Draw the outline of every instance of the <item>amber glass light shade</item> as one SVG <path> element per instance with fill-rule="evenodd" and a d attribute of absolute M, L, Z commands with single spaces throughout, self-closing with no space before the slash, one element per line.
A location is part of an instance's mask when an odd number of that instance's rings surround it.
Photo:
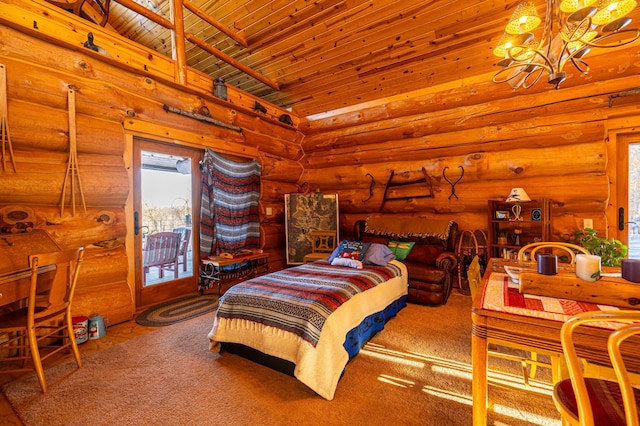
<path fill-rule="evenodd" d="M 533 48 L 535 44 L 535 39 L 533 34 L 529 33 L 518 35 L 509 34 L 505 32 L 494 49 L 493 54 L 499 57 L 504 58 L 508 57 L 508 53 L 521 60 L 526 59 L 526 57 L 522 57 L 523 52 L 527 49 Z M 511 49 L 515 46 L 522 46 L 525 48 L 517 49 Z"/>
<path fill-rule="evenodd" d="M 506 32 L 510 34 L 521 34 L 530 32 L 539 26 L 541 20 L 538 15 L 535 5 L 532 1 L 527 0 L 520 3 L 516 8 L 510 20 L 505 29 Z"/>
<path fill-rule="evenodd" d="M 572 13 L 579 10 L 592 5 L 599 0 L 563 0 L 560 4 L 560 10 L 565 13 Z"/>
<path fill-rule="evenodd" d="M 597 8 L 598 10 L 592 19 L 592 22 L 597 25 L 605 25 L 629 14 L 637 5 L 637 0 L 601 0 Z"/>
<path fill-rule="evenodd" d="M 508 50 L 513 44 L 512 40 L 513 36 L 505 32 L 501 37 L 498 43 L 494 49 L 493 54 L 498 57 L 503 58 L 505 57 Z"/>
<path fill-rule="evenodd" d="M 572 64 L 581 74 L 589 74 L 589 67 L 583 58 L 594 48 L 615 48 L 632 44 L 640 39 L 640 28 L 625 29 L 632 20 L 628 15 L 636 8 L 639 0 L 556 0 L 536 1 L 527 0 L 516 3 L 515 9 L 505 29 L 505 34 L 494 50 L 494 54 L 502 59 L 495 64 L 501 68 L 492 79 L 496 83 L 508 82 L 514 90 L 523 87 L 527 89 L 535 85 L 543 74 L 548 74 L 547 82 L 558 88 L 568 75 L 564 68 L 566 64 Z M 543 14 L 544 25 L 540 25 L 541 21 L 536 8 L 536 4 L 545 9 Z M 528 36 L 527 42 L 519 42 L 517 36 Z"/>

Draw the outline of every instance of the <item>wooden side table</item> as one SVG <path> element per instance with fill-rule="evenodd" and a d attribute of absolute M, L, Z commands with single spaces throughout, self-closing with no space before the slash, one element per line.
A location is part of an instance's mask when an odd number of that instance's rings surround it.
<path fill-rule="evenodd" d="M 264 253 L 257 253 L 249 255 L 231 258 L 219 257 L 213 257 L 201 260 L 200 273 L 199 288 L 200 294 L 217 282 L 218 292 L 220 296 L 222 284 L 233 280 L 246 279 L 265 274 L 269 271 L 268 258 L 268 254 Z"/>

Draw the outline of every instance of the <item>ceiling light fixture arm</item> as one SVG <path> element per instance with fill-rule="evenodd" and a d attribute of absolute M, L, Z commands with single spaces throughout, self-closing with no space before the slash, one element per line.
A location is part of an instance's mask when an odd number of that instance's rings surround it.
<path fill-rule="evenodd" d="M 495 83 L 508 82 L 515 90 L 520 87 L 529 88 L 536 84 L 543 74 L 548 74 L 547 81 L 557 89 L 567 76 L 564 67 L 569 61 L 581 74 L 588 74 L 590 68 L 584 58 L 593 48 L 614 48 L 629 45 L 640 39 L 640 30 L 624 28 L 632 21 L 626 15 L 637 6 L 637 0 L 622 0 L 615 2 L 602 0 L 594 7 L 595 0 L 584 0 L 580 2 L 565 0 L 547 0 L 543 26 L 537 37 L 533 32 L 541 22 L 533 2 L 525 0 L 518 4 L 493 54 L 502 58 L 497 64 L 501 69 L 492 77 Z"/>

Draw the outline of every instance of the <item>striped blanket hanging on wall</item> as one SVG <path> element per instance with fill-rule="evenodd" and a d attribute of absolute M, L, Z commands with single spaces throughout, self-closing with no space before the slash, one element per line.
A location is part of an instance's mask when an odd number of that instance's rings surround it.
<path fill-rule="evenodd" d="M 200 253 L 203 258 L 223 252 L 233 252 L 246 248 L 258 248 L 260 244 L 259 213 L 258 201 L 260 194 L 260 183 L 261 167 L 258 161 L 238 162 L 227 159 L 207 148 L 201 165 L 202 173 L 201 235 Z"/>

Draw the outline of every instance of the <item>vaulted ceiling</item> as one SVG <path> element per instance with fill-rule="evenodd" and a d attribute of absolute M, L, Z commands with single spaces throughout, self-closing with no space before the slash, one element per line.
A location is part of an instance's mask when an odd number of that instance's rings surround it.
<path fill-rule="evenodd" d="M 190 33 L 277 85 L 278 91 L 190 42 L 186 41 L 186 57 L 188 65 L 214 77 L 223 78 L 227 83 L 282 107 L 289 108 L 299 117 L 309 116 L 475 76 L 497 71 L 492 51 L 503 32 L 503 28 L 518 1 L 496 0 L 417 0 L 411 1 L 381 0 L 184 0 L 185 33 Z M 173 50 L 171 32 L 141 15 L 122 6 L 120 0 L 112 0 L 108 27 L 126 37 L 171 57 Z M 246 41 L 247 48 L 222 31 L 202 20 L 189 10 L 188 4 L 195 5 Z M 138 4 L 167 19 L 171 19 L 170 0 L 135 0 Z M 544 13 L 544 1 L 536 0 L 540 15 Z M 640 12 L 638 7 L 633 13 L 634 23 L 640 21 Z"/>

